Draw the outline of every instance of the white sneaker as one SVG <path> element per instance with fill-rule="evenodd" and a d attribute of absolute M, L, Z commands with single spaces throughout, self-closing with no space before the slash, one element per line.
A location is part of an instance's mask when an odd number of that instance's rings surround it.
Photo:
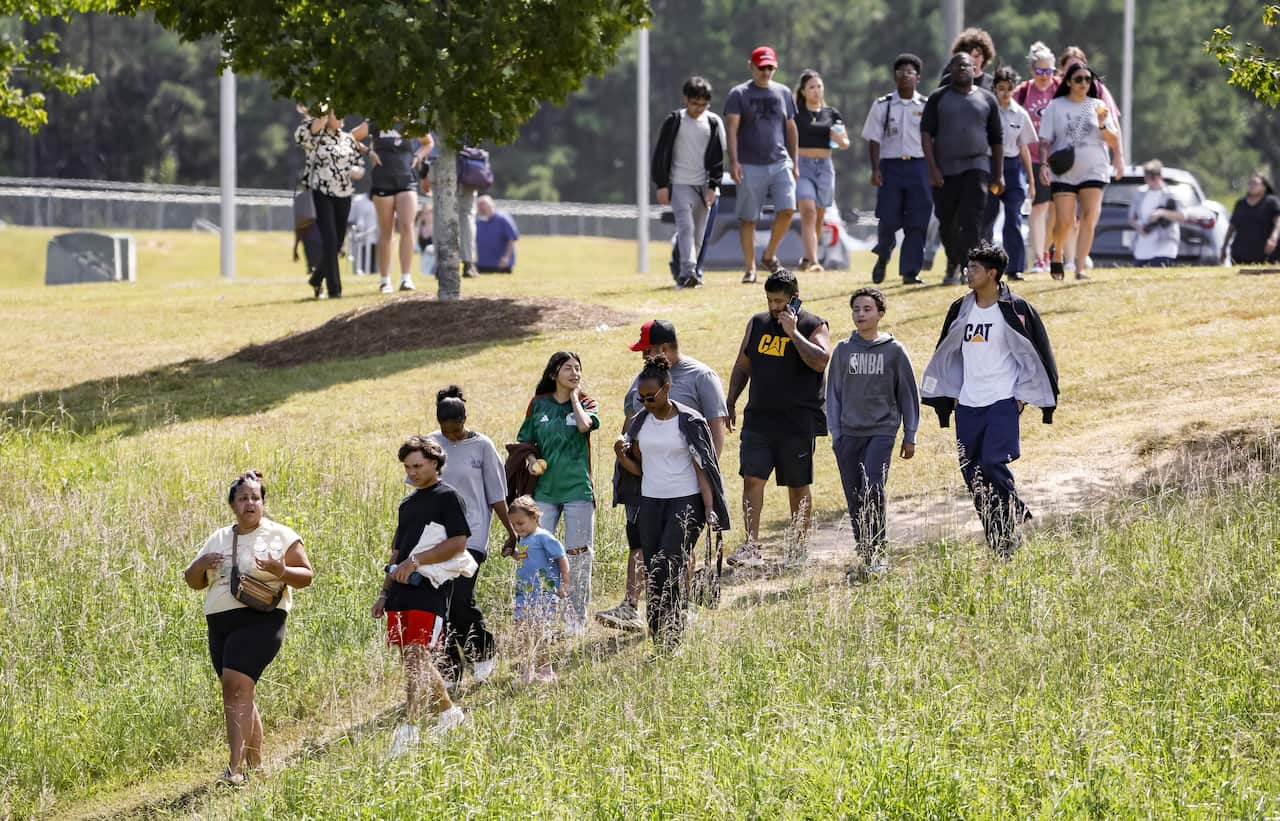
<path fill-rule="evenodd" d="M 387 754 L 387 758 L 394 758 L 406 755 L 419 741 L 419 731 L 416 725 L 407 722 L 401 724 L 396 728 L 391 746 Z"/>
<path fill-rule="evenodd" d="M 472 677 L 475 682 L 482 683 L 488 680 L 496 669 L 497 660 L 496 656 L 487 660 L 475 662 L 472 672 Z"/>
<path fill-rule="evenodd" d="M 402 291 L 412 291 L 416 290 L 413 280 L 410 276 L 403 276 L 400 281 L 399 290 Z"/>
<path fill-rule="evenodd" d="M 1091 256 L 1087 255 L 1085 259 L 1085 264 L 1084 266 L 1086 270 L 1093 269 L 1095 266 Z"/>
<path fill-rule="evenodd" d="M 438 715 L 437 724 L 432 728 L 431 733 L 434 737 L 439 738 L 443 737 L 453 730 L 463 725 L 466 721 L 466 715 L 460 706 L 455 705 Z"/>
<path fill-rule="evenodd" d="M 750 542 L 746 542 L 734 551 L 725 561 L 732 566 L 761 566 L 763 563 L 760 552 L 759 546 Z"/>
<path fill-rule="evenodd" d="M 380 293 L 385 294 L 389 294 L 393 293 L 393 289 L 389 279 L 383 278 L 380 283 Z"/>
<path fill-rule="evenodd" d="M 1029 271 L 1031 273 L 1044 273 L 1048 271 L 1048 267 L 1043 260 L 1042 258 L 1036 261 L 1031 267 Z"/>

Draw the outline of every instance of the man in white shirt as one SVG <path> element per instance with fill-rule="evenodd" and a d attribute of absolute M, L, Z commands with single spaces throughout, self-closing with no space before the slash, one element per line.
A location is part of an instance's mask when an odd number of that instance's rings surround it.
<path fill-rule="evenodd" d="M 1176 264 L 1180 243 L 1180 224 L 1186 220 L 1178 201 L 1164 185 L 1162 163 L 1157 159 L 1144 164 L 1144 176 L 1146 184 L 1138 193 L 1130 204 L 1128 220 L 1134 231 L 1132 253 L 1138 267 L 1168 267 Z"/>
<path fill-rule="evenodd" d="M 878 257 L 872 272 L 873 282 L 880 283 L 884 280 L 888 262 L 896 244 L 896 232 L 902 229 L 904 237 L 899 260 L 899 271 L 905 284 L 922 284 L 919 273 L 923 265 L 926 234 L 933 207 L 928 169 L 921 144 L 920 125 L 927 97 L 917 92 L 922 66 L 921 58 L 905 52 L 896 58 L 893 69 L 897 91 L 878 98 L 869 110 L 861 135 L 867 142 L 872 175 L 871 184 L 877 187 L 876 215 L 879 221 L 877 246 L 873 249 Z"/>

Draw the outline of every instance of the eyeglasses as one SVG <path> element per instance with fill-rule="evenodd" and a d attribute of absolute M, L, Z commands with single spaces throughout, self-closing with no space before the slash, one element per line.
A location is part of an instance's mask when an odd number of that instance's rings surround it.
<path fill-rule="evenodd" d="M 908 66 L 903 67 L 895 68 L 895 74 L 909 75 L 913 75 L 918 73 L 914 67 Z"/>
<path fill-rule="evenodd" d="M 1072 78 L 1071 83 L 1074 84 L 1089 84 L 1093 81 L 1091 75 L 1078 74 Z"/>
<path fill-rule="evenodd" d="M 1035 75 L 1042 76 L 1050 76 L 1055 73 L 1055 69 L 1051 68 L 1034 68 L 1033 71 Z"/>

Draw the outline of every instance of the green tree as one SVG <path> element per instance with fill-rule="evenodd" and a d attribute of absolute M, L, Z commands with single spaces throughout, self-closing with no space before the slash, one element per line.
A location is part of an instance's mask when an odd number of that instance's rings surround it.
<path fill-rule="evenodd" d="M 72 95 L 91 87 L 97 79 L 79 67 L 58 63 L 59 35 L 51 30 L 34 39 L 26 38 L 24 24 L 54 18 L 65 20 L 75 13 L 110 10 L 113 0 L 0 0 L 0 117 L 12 119 L 31 131 L 36 131 L 48 121 L 45 106 L 46 92 L 53 89 Z"/>
<path fill-rule="evenodd" d="M 1260 100 L 1274 107 L 1280 103 L 1280 58 L 1269 56 L 1263 46 L 1250 42 L 1240 46 L 1234 42 L 1234 35 L 1231 25 L 1215 29 L 1210 39 L 1205 42 L 1205 47 L 1229 72 L 1228 82 L 1250 91 Z M 1262 13 L 1262 23 L 1269 28 L 1274 28 L 1280 20 L 1280 4 L 1263 4 Z"/>
<path fill-rule="evenodd" d="M 233 4 L 212 0 L 123 0 L 122 11 L 151 10 L 161 24 L 190 40 L 216 35 L 227 55 L 226 62 L 238 72 L 264 77 L 279 96 L 316 106 L 324 100 L 341 112 L 358 112 L 381 123 L 400 123 L 410 134 L 431 130 L 448 149 L 484 140 L 510 142 L 543 101 L 563 101 L 590 74 L 606 71 L 628 32 L 645 22 L 649 10 L 645 0 L 488 0 L 481 2 L 406 0 L 353 4 L 345 0 L 254 0 Z M 439 297 L 446 300 L 459 297 L 456 208 L 452 163 L 446 160 L 432 165 L 437 210 L 445 219 L 439 240 Z"/>

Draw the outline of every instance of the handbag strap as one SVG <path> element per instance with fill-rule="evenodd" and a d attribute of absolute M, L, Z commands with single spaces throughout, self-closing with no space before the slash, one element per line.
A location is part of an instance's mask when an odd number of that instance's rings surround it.
<path fill-rule="evenodd" d="M 238 554 L 237 550 L 238 546 L 238 524 L 232 524 L 233 541 L 231 555 L 231 578 L 238 581 Z"/>

